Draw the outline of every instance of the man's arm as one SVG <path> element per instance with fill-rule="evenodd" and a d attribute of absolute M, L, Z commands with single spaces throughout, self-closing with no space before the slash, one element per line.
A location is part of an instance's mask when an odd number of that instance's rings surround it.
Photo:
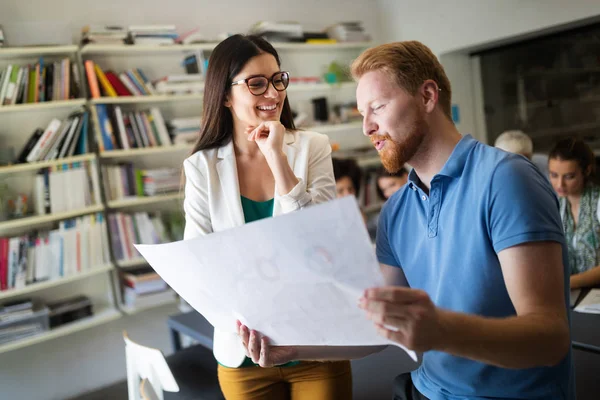
<path fill-rule="evenodd" d="M 380 333 L 384 336 L 416 351 L 436 350 L 506 368 L 524 368 L 555 365 L 564 357 L 570 347 L 570 342 L 563 283 L 562 247 L 557 242 L 530 242 L 508 248 L 498 253 L 507 289 L 516 311 L 517 316 L 505 318 L 488 318 L 443 310 L 435 307 L 425 292 L 406 288 L 390 287 L 369 289 L 361 301 L 361 307 L 365 309 L 369 318 L 375 322 Z"/>
<path fill-rule="evenodd" d="M 563 285 L 562 249 L 558 242 L 531 242 L 505 249 L 498 254 L 507 290 L 517 314 L 513 317 L 502 319 L 483 318 L 444 311 L 440 312 L 440 322 L 445 339 L 440 345 L 440 350 L 464 357 L 507 368 L 524 368 L 555 365 L 563 359 L 570 347 L 570 339 Z"/>
<path fill-rule="evenodd" d="M 573 289 L 593 287 L 600 285 L 600 264 L 584 272 L 572 275 L 570 278 L 570 288 Z"/>
<path fill-rule="evenodd" d="M 402 268 L 380 263 L 380 269 L 382 274 L 384 278 L 385 284 L 389 286 L 400 286 L 407 287 L 409 286 L 403 271 Z"/>

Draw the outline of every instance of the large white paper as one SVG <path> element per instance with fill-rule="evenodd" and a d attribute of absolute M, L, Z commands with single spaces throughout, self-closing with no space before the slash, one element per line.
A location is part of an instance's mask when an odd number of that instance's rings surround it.
<path fill-rule="evenodd" d="M 585 313 L 600 314 L 600 289 L 592 289 L 580 302 L 573 310 L 581 313 Z"/>
<path fill-rule="evenodd" d="M 215 327 L 226 332 L 236 332 L 236 320 L 268 336 L 274 345 L 318 345 L 341 346 L 396 344 L 378 335 L 373 323 L 366 318 L 365 312 L 358 307 L 358 301 L 366 288 L 382 286 L 384 281 L 358 205 L 353 197 L 347 197 L 291 213 L 246 224 L 240 227 L 188 240 L 158 245 L 134 245 L 155 270 L 174 290 Z M 405 349 L 412 358 L 416 361 L 415 353 Z"/>

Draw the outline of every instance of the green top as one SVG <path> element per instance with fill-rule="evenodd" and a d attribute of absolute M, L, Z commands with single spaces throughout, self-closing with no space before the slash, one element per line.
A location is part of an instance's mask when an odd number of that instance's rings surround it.
<path fill-rule="evenodd" d="M 570 205 L 567 199 L 563 197 L 559 199 L 564 232 L 568 248 L 568 252 L 571 275 L 578 273 L 584 272 L 600 264 L 600 223 L 597 216 L 600 196 L 600 187 L 595 185 L 590 184 L 585 188 L 580 201 L 578 222 L 575 226 Z"/>
<path fill-rule="evenodd" d="M 241 203 L 244 215 L 245 222 L 247 223 L 270 217 L 272 217 L 273 211 L 274 199 L 260 202 L 249 199 L 241 195 Z M 241 364 L 239 368 L 256 366 L 259 364 L 254 364 L 250 358 L 246 357 L 242 364 Z M 284 364 L 278 366 L 283 367 L 298 365 L 300 361 L 294 361 Z"/>
<path fill-rule="evenodd" d="M 270 217 L 272 217 L 273 211 L 274 199 L 269 200 L 260 202 L 258 201 L 254 201 L 243 196 L 241 196 L 241 203 L 244 215 L 245 221 L 247 223 Z"/>

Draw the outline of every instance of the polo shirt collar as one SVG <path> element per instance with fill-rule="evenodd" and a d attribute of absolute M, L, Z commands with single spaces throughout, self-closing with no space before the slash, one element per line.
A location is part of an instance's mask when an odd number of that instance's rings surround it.
<path fill-rule="evenodd" d="M 475 139 L 470 135 L 464 135 L 457 144 L 442 169 L 437 175 L 441 175 L 455 178 L 459 178 L 462 174 L 467 158 L 471 150 L 477 143 Z M 409 186 L 414 190 L 419 187 L 420 179 L 413 168 L 409 174 L 408 178 Z"/>

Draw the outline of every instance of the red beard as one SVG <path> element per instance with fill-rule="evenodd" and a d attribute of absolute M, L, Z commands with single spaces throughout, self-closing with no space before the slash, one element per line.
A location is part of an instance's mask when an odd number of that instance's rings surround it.
<path fill-rule="evenodd" d="M 385 169 L 390 173 L 396 173 L 416 154 L 423 141 L 427 127 L 422 114 L 416 117 L 414 122 L 408 130 L 408 134 L 404 135 L 400 141 L 393 140 L 388 134 L 381 136 L 372 136 L 370 140 L 374 141 L 385 139 L 386 143 L 383 149 L 379 152 L 382 163 Z"/>

